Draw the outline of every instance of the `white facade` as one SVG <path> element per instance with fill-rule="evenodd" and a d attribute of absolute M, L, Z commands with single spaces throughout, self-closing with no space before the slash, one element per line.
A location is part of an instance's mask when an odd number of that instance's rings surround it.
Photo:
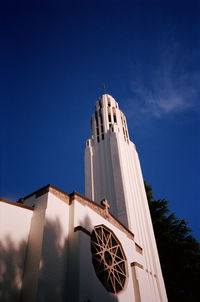
<path fill-rule="evenodd" d="M 150 214 L 138 155 L 134 144 L 130 141 L 125 116 L 119 109 L 118 103 L 108 94 L 103 94 L 96 103 L 95 112 L 91 120 L 91 136 L 87 141 L 85 153 L 85 193 L 87 197 L 99 203 L 103 199 L 108 199 L 110 206 L 110 212 L 126 226 L 135 236 L 136 242 L 142 247 L 145 261 L 145 271 L 152 273 L 158 277 L 150 281 L 152 286 L 149 290 L 149 301 L 167 301 L 167 298 L 160 265 Z M 140 287 L 141 301 L 146 301 L 142 298 L 147 290 L 146 286 Z"/>
<path fill-rule="evenodd" d="M 138 301 L 155 302 L 159 293 L 154 287 L 154 296 L 148 296 L 152 290 L 154 281 L 158 277 L 151 271 L 145 273 L 145 259 L 141 248 L 134 239 L 134 235 L 109 213 L 106 207 L 98 205 L 75 191 L 70 195 L 50 185 L 22 199 L 23 204 L 0 199 L 1 218 L 6 217 L 8 219 L 1 220 L 0 247 L 1 264 L 0 269 L 0 301 L 7 302 L 17 301 L 24 302 L 40 302 L 44 301 L 69 302 L 90 302 Z M 111 293 L 105 288 L 96 275 L 92 260 L 91 243 L 91 234 L 97 225 L 111 231 L 119 242 L 123 250 L 125 267 L 125 281 L 123 289 L 116 294 Z M 145 287 L 145 291 L 140 290 Z"/>

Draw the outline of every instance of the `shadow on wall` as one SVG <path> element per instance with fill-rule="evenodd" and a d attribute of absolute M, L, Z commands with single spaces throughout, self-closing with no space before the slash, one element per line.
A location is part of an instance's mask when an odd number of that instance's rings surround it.
<path fill-rule="evenodd" d="M 19 300 L 19 296 L 21 288 L 23 274 L 24 264 L 26 249 L 26 242 L 21 240 L 21 243 L 16 246 L 16 245 L 10 237 L 11 236 L 7 236 L 4 241 L 0 243 L 0 301 L 5 302 L 15 302 Z"/>
<path fill-rule="evenodd" d="M 108 293 L 103 287 L 94 272 L 91 259 L 90 242 L 90 237 L 81 231 L 74 232 L 73 230 L 70 237 L 63 240 L 63 231 L 58 217 L 54 221 L 46 221 L 43 240 L 43 247 L 40 270 L 37 297 L 37 302 L 79 302 L 93 302 L 102 301 L 101 296 L 102 295 L 95 297 L 95 300 L 91 299 L 89 294 L 92 284 L 89 279 L 94 278 L 98 284 L 98 286 L 103 295 L 104 301 L 117 302 L 118 300 L 117 296 Z M 87 229 L 90 229 L 90 219 L 88 215 L 80 225 Z M 91 266 L 92 272 L 84 269 L 81 271 L 80 262 L 80 257 L 82 258 L 83 262 L 86 267 Z M 85 293 L 80 297 L 80 291 Z M 89 288 L 85 292 L 84 287 Z M 77 237 L 79 241 L 76 241 Z M 81 284 L 79 283 L 81 279 Z"/>
<path fill-rule="evenodd" d="M 46 222 L 45 227 L 43 240 L 42 255 L 40 265 L 40 270 L 38 286 L 37 299 L 38 302 L 54 301 L 58 302 L 61 301 L 65 301 L 63 298 L 63 294 L 65 290 L 64 280 L 67 258 L 66 260 L 67 252 L 67 239 L 62 239 L 63 233 L 62 228 L 58 217 L 55 220 Z"/>
<path fill-rule="evenodd" d="M 86 260 L 86 268 L 90 262 L 91 270 L 87 276 L 83 269 L 81 278 L 83 286 L 92 287 L 88 279 L 92 278 L 97 281 L 100 292 L 101 292 L 102 285 L 95 275 L 91 260 L 90 239 L 88 235 L 81 236 L 82 240 L 81 250 L 77 249 L 77 254 L 73 257 L 66 258 L 72 253 L 73 256 L 74 249 L 70 246 L 68 238 L 63 238 L 63 231 L 59 220 L 58 218 L 52 221 L 47 221 L 45 225 L 39 275 L 37 297 L 37 302 L 73 302 L 94 302 L 99 301 L 100 297 L 96 297 L 95 301 L 89 299 L 89 295 L 85 295 L 86 299 L 76 301 L 78 300 L 69 297 L 69 277 L 68 270 L 70 265 L 72 270 L 76 272 L 75 266 L 77 265 L 79 271 L 79 252 L 83 256 L 82 260 Z M 24 267 L 24 263 L 26 254 L 26 242 L 22 241 L 17 247 L 10 237 L 7 237 L 4 241 L 0 243 L 0 302 L 18 302 L 20 299 L 20 293 Z M 74 273 L 70 273 L 72 290 L 73 292 L 77 292 L 76 282 L 74 282 L 79 276 Z M 113 302 L 118 301 L 118 297 L 104 291 L 103 295 L 105 298 L 104 300 Z M 82 225 L 87 226 L 91 223 L 88 216 Z M 74 237 L 81 231 L 72 233 L 72 237 Z"/>

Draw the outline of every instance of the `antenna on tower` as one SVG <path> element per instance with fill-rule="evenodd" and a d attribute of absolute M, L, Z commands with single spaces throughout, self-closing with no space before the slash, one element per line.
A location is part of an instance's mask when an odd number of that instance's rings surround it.
<path fill-rule="evenodd" d="M 102 85 L 104 90 L 104 94 L 106 94 L 106 87 L 104 82 Z"/>

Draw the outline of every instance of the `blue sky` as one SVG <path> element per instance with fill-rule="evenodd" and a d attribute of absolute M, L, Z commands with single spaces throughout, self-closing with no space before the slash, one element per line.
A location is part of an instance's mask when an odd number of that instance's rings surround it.
<path fill-rule="evenodd" d="M 200 184 L 199 172 L 200 168 L 200 108 L 199 104 L 200 64 L 200 29 L 199 25 L 200 5 L 199 1 L 114 1 L 0 1 L 0 93 L 1 111 L 0 196 L 13 200 L 25 196 L 50 183 L 69 193 L 74 190 L 84 193 L 84 151 L 86 139 L 90 136 L 90 118 L 94 110 L 95 102 L 103 92 L 102 83 L 106 84 L 107 90 L 118 102 L 121 109 L 126 115 L 131 140 L 136 144 L 142 167 L 144 178 L 152 185 L 156 198 L 165 198 L 170 201 L 170 208 L 180 218 L 185 218 L 193 230 L 196 237 L 200 240 L 199 218 L 200 208 L 199 192 Z"/>

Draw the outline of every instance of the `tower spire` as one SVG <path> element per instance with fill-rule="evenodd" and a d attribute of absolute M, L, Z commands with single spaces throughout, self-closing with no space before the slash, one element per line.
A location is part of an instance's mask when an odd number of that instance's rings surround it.
<path fill-rule="evenodd" d="M 102 85 L 104 90 L 104 94 L 106 94 L 106 87 L 104 82 Z"/>

